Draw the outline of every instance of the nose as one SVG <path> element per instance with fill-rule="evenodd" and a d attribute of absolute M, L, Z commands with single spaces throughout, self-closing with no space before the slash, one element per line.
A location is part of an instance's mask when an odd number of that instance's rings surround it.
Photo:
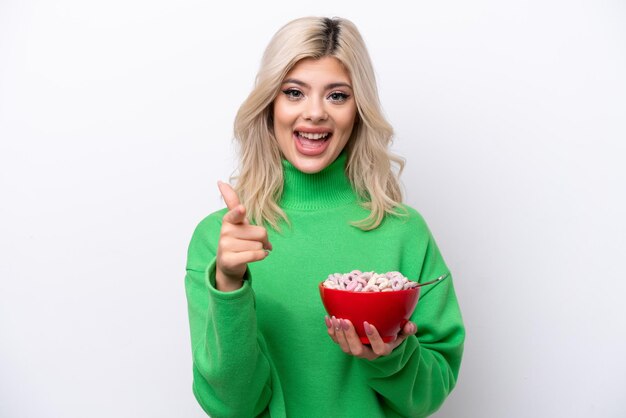
<path fill-rule="evenodd" d="M 314 98 L 312 97 L 307 100 L 305 110 L 304 108 L 303 116 L 305 119 L 313 122 L 317 122 L 325 120 L 329 117 L 324 106 L 323 99 L 319 98 Z"/>

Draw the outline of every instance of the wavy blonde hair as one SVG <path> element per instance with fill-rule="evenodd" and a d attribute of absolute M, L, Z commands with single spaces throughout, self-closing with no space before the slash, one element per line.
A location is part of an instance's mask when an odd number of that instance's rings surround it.
<path fill-rule="evenodd" d="M 380 225 L 386 214 L 399 215 L 405 213 L 401 205 L 402 195 L 399 178 L 405 163 L 402 158 L 391 153 L 388 149 L 393 137 L 393 129 L 382 113 L 373 67 L 365 44 L 356 26 L 348 20 L 340 18 L 304 17 L 290 22 L 277 31 L 265 50 L 253 89 L 239 109 L 234 122 L 234 136 L 239 145 L 240 161 L 238 171 L 236 189 L 242 204 L 247 208 L 249 220 L 259 225 L 268 224 L 277 230 L 282 219 L 288 223 L 287 216 L 279 205 L 283 189 L 282 155 L 273 132 L 272 110 L 274 100 L 286 75 L 297 62 L 305 58 L 317 59 L 328 56 L 336 58 L 345 66 L 351 78 L 357 110 L 353 131 L 346 146 L 348 159 L 345 171 L 362 206 L 370 212 L 369 216 L 351 224 L 364 230 L 374 229 Z"/>

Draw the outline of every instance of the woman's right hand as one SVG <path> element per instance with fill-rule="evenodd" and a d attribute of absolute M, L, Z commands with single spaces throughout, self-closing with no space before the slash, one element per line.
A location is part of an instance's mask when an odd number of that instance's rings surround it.
<path fill-rule="evenodd" d="M 224 216 L 218 245 L 216 263 L 216 288 L 221 291 L 231 291 L 239 289 L 242 285 L 243 278 L 247 268 L 247 263 L 265 259 L 272 247 L 268 239 L 267 230 L 261 226 L 250 225 L 246 218 L 246 209 L 240 202 L 238 196 L 230 185 L 219 181 L 218 187 L 229 211 Z"/>

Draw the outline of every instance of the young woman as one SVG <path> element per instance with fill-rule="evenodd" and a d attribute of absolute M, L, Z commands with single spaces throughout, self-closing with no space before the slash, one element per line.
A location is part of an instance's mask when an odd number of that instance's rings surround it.
<path fill-rule="evenodd" d="M 326 317 L 317 286 L 330 274 L 355 270 L 380 272 L 398 271 L 414 280 L 425 281 L 449 272 L 425 222 L 415 210 L 403 204 L 398 177 L 403 161 L 388 151 L 393 131 L 381 112 L 373 69 L 364 43 L 356 27 L 347 19 L 308 17 L 289 22 L 276 33 L 266 49 L 254 87 L 235 118 L 235 137 L 240 147 L 240 166 L 235 188 L 221 181 L 218 185 L 227 207 L 206 217 L 197 226 L 189 246 L 186 281 L 193 359 L 193 391 L 200 405 L 211 417 L 379 417 L 426 416 L 439 408 L 456 383 L 463 350 L 464 328 L 451 278 L 422 289 L 420 300 L 412 317 L 395 340 L 385 344 L 373 326 L 365 326 L 372 344 L 362 345 L 350 320 Z"/>

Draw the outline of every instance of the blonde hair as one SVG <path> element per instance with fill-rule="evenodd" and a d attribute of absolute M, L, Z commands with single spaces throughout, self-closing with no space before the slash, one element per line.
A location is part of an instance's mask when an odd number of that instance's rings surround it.
<path fill-rule="evenodd" d="M 405 160 L 389 152 L 388 148 L 392 140 L 393 130 L 382 113 L 372 64 L 364 42 L 356 26 L 348 20 L 340 18 L 305 17 L 291 21 L 276 32 L 265 50 L 253 89 L 238 111 L 234 124 L 234 135 L 239 145 L 240 161 L 236 189 L 242 203 L 247 209 L 250 220 L 258 225 L 267 224 L 278 230 L 280 220 L 289 221 L 279 204 L 283 189 L 282 156 L 273 132 L 272 104 L 286 75 L 297 62 L 305 58 L 317 59 L 328 56 L 338 59 L 345 67 L 350 75 L 357 109 L 357 115 L 351 137 L 346 146 L 348 158 L 346 172 L 362 206 L 370 211 L 369 216 L 351 224 L 364 230 L 374 229 L 380 225 L 386 214 L 398 215 L 404 213 L 401 203 L 402 195 L 399 179 Z"/>

